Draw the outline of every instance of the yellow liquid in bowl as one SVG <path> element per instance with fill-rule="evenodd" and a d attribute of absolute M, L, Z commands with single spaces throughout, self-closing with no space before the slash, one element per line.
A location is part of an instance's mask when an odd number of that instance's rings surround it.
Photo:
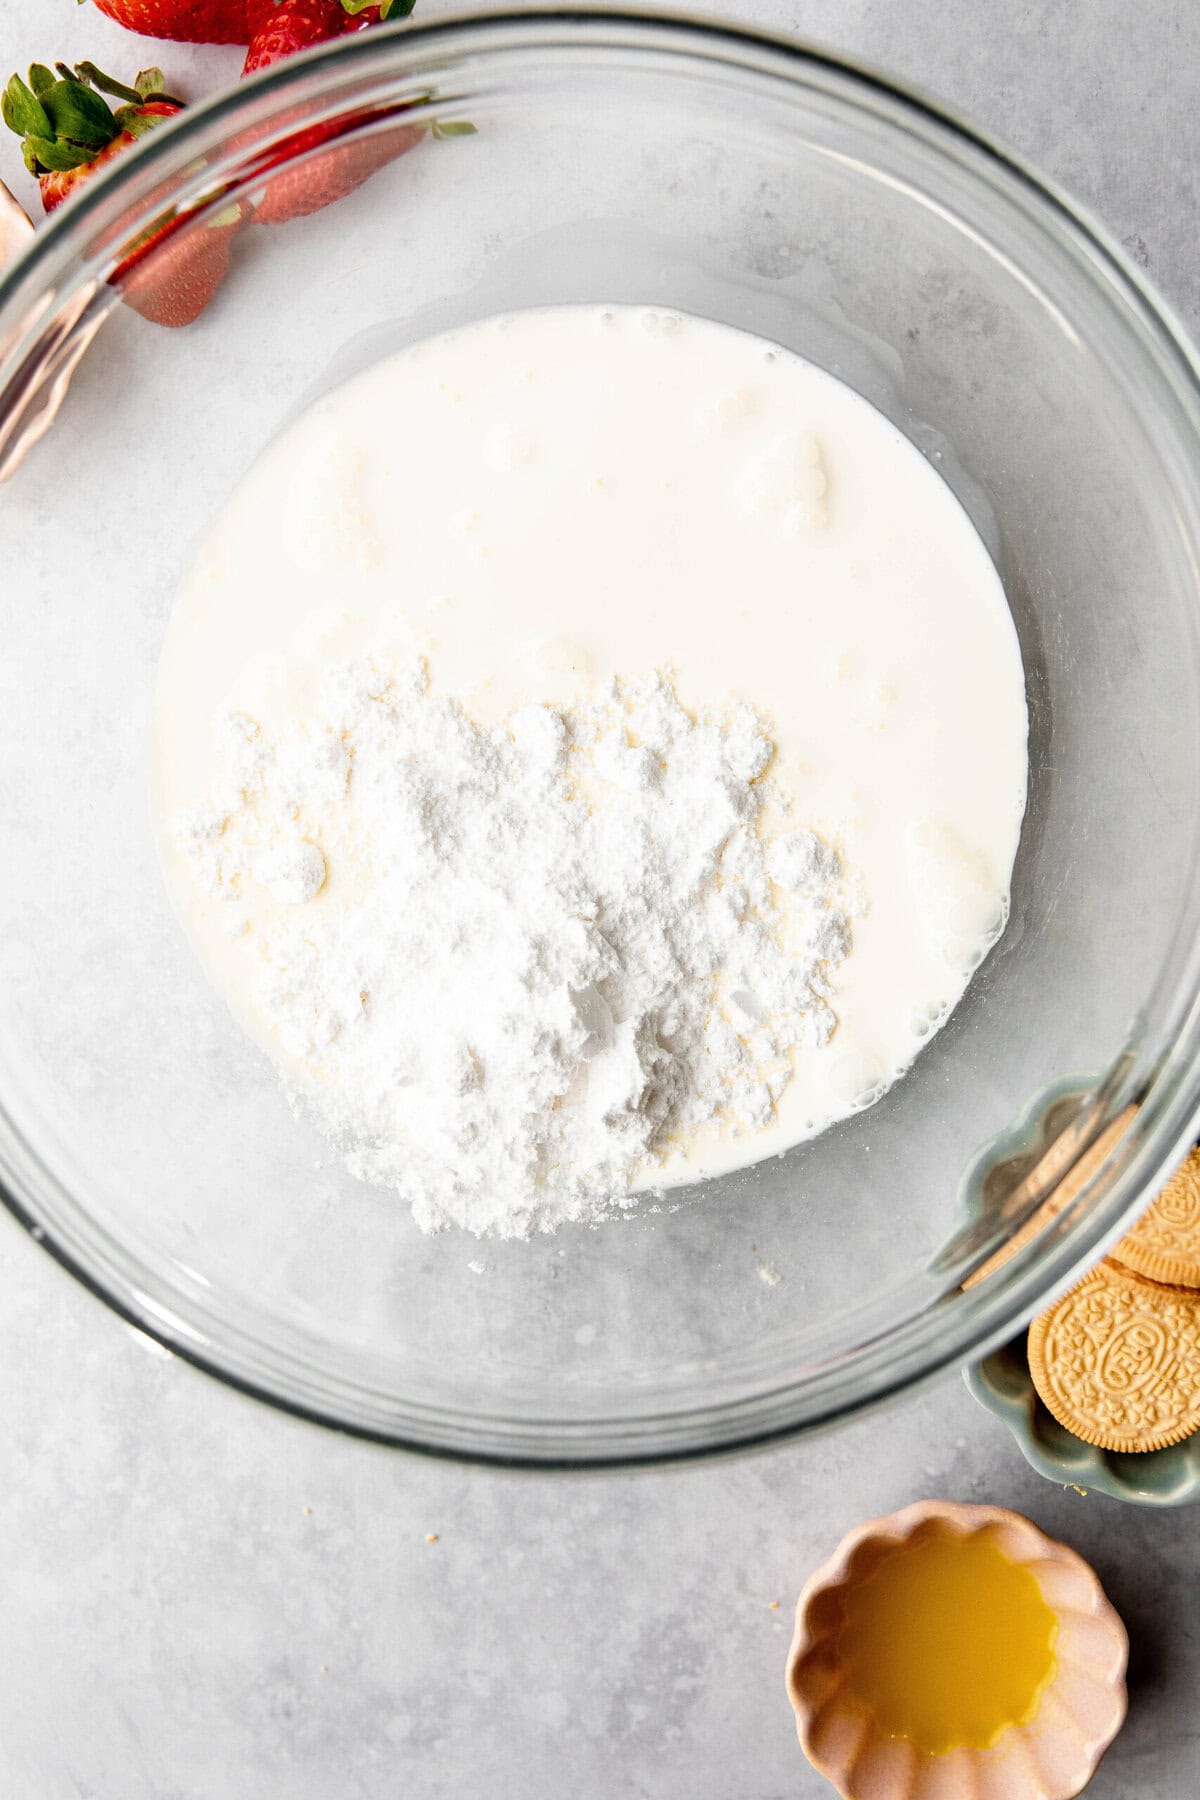
<path fill-rule="evenodd" d="M 846 1595 L 844 1621 L 838 1641 L 851 1692 L 870 1710 L 883 1734 L 908 1739 L 924 1752 L 940 1754 L 959 1747 L 988 1749 L 1011 1727 L 1031 1722 L 1056 1669 L 1057 1620 L 1030 1571 L 1007 1558 L 982 1535 L 968 1537 L 931 1536 L 891 1551 Z"/>

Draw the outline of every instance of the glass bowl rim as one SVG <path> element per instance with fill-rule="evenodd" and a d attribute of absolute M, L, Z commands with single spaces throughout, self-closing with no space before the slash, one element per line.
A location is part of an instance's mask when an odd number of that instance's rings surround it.
<path fill-rule="evenodd" d="M 653 1415 L 540 1421 L 444 1412 L 442 1435 L 422 1436 L 419 1410 L 404 1404 L 415 1425 L 377 1427 L 275 1387 L 238 1367 L 225 1342 L 207 1340 L 203 1319 L 188 1322 L 185 1308 L 159 1305 L 131 1255 L 122 1281 L 98 1273 L 95 1256 L 50 1228 L 6 1181 L 0 1181 L 0 1203 L 66 1270 L 134 1328 L 225 1384 L 301 1418 L 377 1442 L 459 1460 L 544 1470 L 591 1469 L 698 1459 L 764 1446 L 872 1407 L 967 1358 L 980 1359 L 1093 1262 L 1139 1212 L 1156 1181 L 1187 1151 L 1200 1116 L 1200 943 L 1196 944 L 1187 1013 L 1174 1032 L 1169 1061 L 1175 1080 L 1156 1075 L 1107 1169 L 1107 1188 L 1055 1243 L 1036 1241 L 993 1279 L 956 1299 L 953 1318 L 934 1305 L 837 1355 L 833 1393 L 807 1411 L 798 1399 L 819 1384 L 784 1380 L 718 1406 L 683 1405 Z M 476 10 L 372 29 L 302 53 L 198 103 L 141 142 L 136 156 L 118 158 L 46 224 L 0 278 L 0 345 L 5 342 L 5 315 L 30 285 L 38 295 L 56 291 L 56 276 L 80 271 L 77 247 L 108 217 L 130 219 L 129 199 L 150 197 L 166 165 L 181 181 L 192 143 L 222 129 L 267 120 L 287 97 L 305 98 L 350 71 L 393 73 L 399 44 L 410 77 L 435 58 L 534 49 L 544 53 L 576 48 L 631 54 L 655 48 L 684 65 L 716 65 L 747 80 L 773 78 L 830 89 L 895 132 L 922 133 L 940 157 L 981 188 L 980 156 L 1000 189 L 1021 194 L 1041 229 L 1067 250 L 1082 251 L 1091 276 L 1124 313 L 1126 330 L 1140 322 L 1200 445 L 1200 360 L 1179 320 L 1114 239 L 1088 212 L 995 138 L 909 85 L 805 40 L 700 15 L 627 7 L 577 9 L 537 5 L 520 11 Z M 1116 1078 L 1098 1090 L 1111 1117 L 1121 1099 Z M 14 355 L 12 338 L 0 365 L 0 406 Z M 27 1154 L 38 1156 L 9 1122 L 0 1102 L 0 1119 Z M 731 1430 L 712 1431 L 721 1416 L 742 1421 Z M 158 1291 L 173 1301 L 179 1294 L 159 1278 Z M 1200 499 L 1199 454 L 1193 465 Z"/>

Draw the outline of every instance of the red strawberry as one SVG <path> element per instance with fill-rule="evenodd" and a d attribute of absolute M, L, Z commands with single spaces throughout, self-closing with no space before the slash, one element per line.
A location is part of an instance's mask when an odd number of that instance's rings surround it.
<path fill-rule="evenodd" d="M 232 202 L 211 219 L 200 222 L 183 220 L 173 227 L 154 232 L 125 259 L 113 280 L 120 286 L 125 301 L 148 320 L 164 326 L 177 327 L 193 323 L 207 307 L 230 269 L 234 237 L 245 216 L 241 204 Z"/>
<path fill-rule="evenodd" d="M 144 70 L 133 89 L 111 80 L 86 63 L 73 73 L 60 63 L 58 78 L 44 65 L 33 65 L 28 84 L 14 74 L 0 100 L 4 122 L 22 137 L 25 164 L 38 179 L 44 211 L 51 212 L 114 157 L 181 110 L 181 103 L 164 93 L 160 71 Z M 160 324 L 180 325 L 192 322 L 208 304 L 228 269 L 234 234 L 244 217 L 240 204 L 234 204 L 209 221 L 195 222 L 182 215 L 152 230 L 124 259 L 109 279 L 138 312 Z M 101 88 L 126 102 L 114 111 L 96 89 Z"/>
<path fill-rule="evenodd" d="M 259 223 L 279 224 L 317 212 L 354 191 L 385 165 L 410 150 L 425 135 L 422 126 L 394 125 L 372 135 L 340 143 L 332 142 L 337 130 L 314 128 L 300 132 L 276 148 L 281 160 L 286 156 L 290 166 L 269 177 L 254 216 Z M 302 162 L 291 161 L 324 144 L 330 146 Z"/>
<path fill-rule="evenodd" d="M 280 223 L 318 211 L 353 191 L 384 165 L 412 147 L 423 134 L 422 128 L 402 123 L 368 137 L 336 141 L 347 132 L 345 120 L 334 124 L 305 128 L 275 148 L 275 157 L 292 165 L 269 178 L 255 216 L 261 222 Z M 415 0 L 283 0 L 265 15 L 260 29 L 250 44 L 242 75 L 249 75 L 276 62 L 329 39 L 368 28 L 387 19 L 408 16 Z M 323 145 L 330 146 L 320 154 L 298 160 Z"/>
<path fill-rule="evenodd" d="M 127 28 L 147 36 L 206 43 L 248 44 L 259 24 L 259 16 L 271 0 L 94 0 L 100 11 Z"/>
<path fill-rule="evenodd" d="M 267 8 L 250 43 L 243 70 L 245 76 L 305 49 L 347 32 L 363 29 L 376 21 L 380 8 L 376 5 L 348 8 L 339 0 L 281 0 L 278 5 Z"/>
<path fill-rule="evenodd" d="M 356 31 L 377 23 L 406 18 L 413 12 L 415 0 L 247 0 L 253 17 L 257 6 L 256 23 L 242 75 L 248 75 L 282 58 L 349 31 Z"/>

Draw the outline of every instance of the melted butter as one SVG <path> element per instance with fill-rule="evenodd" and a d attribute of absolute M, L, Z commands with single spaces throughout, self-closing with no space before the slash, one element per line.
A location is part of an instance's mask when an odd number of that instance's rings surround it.
<path fill-rule="evenodd" d="M 969 1538 L 933 1537 L 890 1551 L 859 1584 L 848 1591 L 839 1643 L 851 1692 L 870 1709 L 884 1734 L 908 1739 L 924 1752 L 940 1754 L 959 1747 L 983 1749 L 994 1745 L 1007 1729 L 1031 1722 L 1056 1669 L 1057 1620 L 1030 1571 L 1009 1560 L 982 1534 Z"/>

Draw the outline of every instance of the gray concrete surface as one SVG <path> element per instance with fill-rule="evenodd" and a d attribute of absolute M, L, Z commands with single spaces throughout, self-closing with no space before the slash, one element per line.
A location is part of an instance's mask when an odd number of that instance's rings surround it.
<path fill-rule="evenodd" d="M 1093 1560 L 1132 1630 L 1130 1722 L 1090 1790 L 1097 1800 L 1193 1800 L 1200 1791 L 1200 1510 L 1155 1514 L 1049 1487 L 1022 1465 L 1002 1428 L 978 1411 L 955 1378 L 841 1433 L 736 1463 L 649 1475 L 555 1480 L 455 1469 L 340 1439 L 258 1408 L 172 1360 L 109 1315 L 0 1218 L 0 1513 L 7 1550 L 0 1602 L 0 1800 L 773 1800 L 830 1793 L 798 1753 L 781 1679 L 795 1590 L 848 1524 L 927 1494 L 1018 1506 Z M 1099 212 L 1196 332 L 1200 327 L 1197 187 L 1200 182 L 1200 14 L 1188 0 L 1035 0 L 737 0 L 739 17 L 811 35 L 922 85 L 1005 137 Z M 128 38 L 73 0 L 0 0 L 0 62 L 87 56 L 124 72 L 139 62 Z M 236 70 L 235 53 L 155 48 L 175 85 L 194 93 Z M 0 175 L 20 190 L 24 181 L 13 141 L 0 148 Z"/>

